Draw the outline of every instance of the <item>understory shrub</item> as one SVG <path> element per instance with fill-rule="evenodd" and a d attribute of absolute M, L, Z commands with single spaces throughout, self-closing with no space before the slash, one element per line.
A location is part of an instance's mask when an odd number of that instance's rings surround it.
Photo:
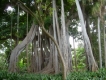
<path fill-rule="evenodd" d="M 38 74 L 24 73 L 25 74 L 19 73 L 12 73 L 5 71 L 0 71 L 0 80 L 62 80 L 62 78 L 60 74 L 56 75 L 52 75 L 42 74 Z"/>
<path fill-rule="evenodd" d="M 12 73 L 5 71 L 0 71 L 0 80 L 62 80 L 62 75 L 61 74 L 53 75 L 39 74 L 23 73 L 25 74 L 21 73 Z M 99 70 L 95 72 L 90 72 L 84 71 L 86 72 L 82 71 L 84 72 L 72 72 L 67 76 L 67 80 L 106 80 L 106 69 L 102 69 L 100 70 Z"/>
<path fill-rule="evenodd" d="M 67 80 L 106 80 L 106 69 L 101 69 L 95 72 L 86 71 L 80 72 L 72 72 L 67 76 Z"/>

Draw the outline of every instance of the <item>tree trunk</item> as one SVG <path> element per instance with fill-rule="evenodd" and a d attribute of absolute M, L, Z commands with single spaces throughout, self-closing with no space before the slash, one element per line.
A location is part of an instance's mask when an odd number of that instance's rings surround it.
<path fill-rule="evenodd" d="M 106 22 L 104 25 L 104 54 L 105 58 L 104 56 L 105 62 L 105 69 L 106 67 L 106 30 L 105 32 L 106 28 L 105 29 L 106 25 Z"/>
<path fill-rule="evenodd" d="M 66 27 L 66 37 L 68 49 L 68 72 L 72 71 L 73 67 L 72 66 L 72 57 L 70 44 L 69 39 L 70 35 L 69 34 L 69 28 L 71 21 L 72 20 L 67 20 Z"/>
<path fill-rule="evenodd" d="M 59 68 L 58 64 L 59 66 L 58 59 L 58 58 L 56 46 L 54 46 L 54 51 L 53 56 L 54 54 L 53 59 L 54 67 L 56 75 L 58 72 L 59 74 Z M 56 33 L 56 17 L 55 19 L 56 15 L 55 17 L 56 10 L 55 12 L 56 8 L 56 4 L 55 0 L 52 0 L 53 4 L 53 30 L 54 34 L 54 38 L 57 42 Z"/>
<path fill-rule="evenodd" d="M 61 63 L 62 61 L 62 65 L 63 69 L 62 67 L 63 71 L 63 80 L 67 79 L 66 78 L 66 70 L 65 63 L 64 59 L 62 55 L 59 47 L 58 44 L 52 36 L 48 33 L 47 32 L 44 28 L 43 26 L 42 30 L 54 43 L 57 49 L 58 53 L 60 57 Z"/>
<path fill-rule="evenodd" d="M 17 60 L 20 53 L 26 46 L 27 45 L 34 39 L 36 29 L 35 24 L 33 24 L 28 34 L 25 39 L 20 43 L 22 44 L 19 44 L 13 49 L 10 57 L 9 70 L 11 72 L 16 72 L 17 67 L 16 66 Z"/>
<path fill-rule="evenodd" d="M 68 50 L 66 36 L 66 32 L 65 19 L 64 14 L 65 16 L 64 11 L 64 4 L 63 0 L 61 0 L 61 44 L 62 48 L 60 49 L 62 49 L 62 53 L 65 61 L 65 70 L 64 75 L 65 79 L 68 71 Z"/>
<path fill-rule="evenodd" d="M 100 18 L 98 16 L 98 38 L 99 50 L 99 58 L 100 68 L 102 68 L 102 59 L 101 48 L 101 44 L 100 31 Z"/>
<path fill-rule="evenodd" d="M 28 48 L 28 44 L 26 47 L 26 51 L 27 63 L 27 70 L 29 73 L 29 59 Z M 27 15 L 27 25 L 26 34 L 28 34 L 28 12 Z"/>
<path fill-rule="evenodd" d="M 77 60 L 76 55 L 75 44 L 74 37 L 73 40 L 73 44 L 74 52 L 74 56 L 75 66 L 76 72 L 77 70 Z"/>
<path fill-rule="evenodd" d="M 91 71 L 93 71 L 97 70 L 98 67 L 94 58 L 91 46 L 89 38 L 86 31 L 86 23 L 85 25 L 83 15 L 81 9 L 81 8 L 79 4 L 79 2 L 80 1 L 76 0 L 76 4 L 78 12 L 79 17 L 82 27 L 82 32 L 85 44 L 86 48 L 86 52 L 88 52 L 87 55 L 87 56 L 89 60 L 88 59 L 89 63 L 89 66 Z M 89 56 L 88 57 L 88 55 L 89 55 Z M 90 68 L 90 66 L 91 66 L 91 67 Z"/>

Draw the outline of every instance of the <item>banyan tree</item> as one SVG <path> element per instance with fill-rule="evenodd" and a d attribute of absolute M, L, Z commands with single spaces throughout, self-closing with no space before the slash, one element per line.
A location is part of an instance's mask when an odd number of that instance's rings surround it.
<path fill-rule="evenodd" d="M 7 69 L 11 72 L 17 72 L 19 69 L 17 65 L 17 64 L 19 60 L 19 56 L 20 56 L 22 51 L 26 48 L 28 49 L 29 44 L 30 44 L 32 48 L 30 53 L 29 54 L 27 50 L 26 52 L 27 58 L 26 56 L 27 64 L 27 70 L 28 72 L 41 73 L 54 73 L 56 74 L 62 72 L 63 74 L 63 78 L 64 80 L 66 79 L 66 75 L 72 70 L 72 59 L 71 50 L 69 42 L 69 30 L 68 30 L 72 20 L 75 18 L 78 18 L 78 14 L 81 23 L 82 29 L 83 27 L 82 33 L 85 46 L 86 54 L 87 56 L 88 66 L 91 71 L 95 71 L 98 68 L 95 60 L 93 54 L 90 41 L 86 31 L 86 24 L 83 18 L 83 16 L 80 5 L 78 0 L 70 0 L 70 3 L 68 3 L 68 0 L 65 1 L 61 0 L 50 0 L 52 1 L 46 0 L 37 0 L 29 2 L 27 2 L 29 5 L 26 4 L 26 1 L 25 3 L 20 1 L 21 0 L 13 0 L 10 2 L 17 5 L 14 6 L 18 6 L 17 27 L 18 27 L 19 22 L 20 18 L 19 13 L 19 9 L 23 10 L 28 16 L 29 14 L 31 18 L 30 23 L 31 26 L 29 32 L 27 29 L 27 34 L 23 41 L 18 41 L 18 42 L 17 46 L 13 49 L 11 53 L 9 65 L 9 69 Z M 78 13 L 74 8 L 73 9 L 71 7 L 75 7 L 77 6 Z M 25 21 L 27 21 L 27 24 L 26 29 L 28 26 L 28 20 Z M 68 16 L 71 14 L 73 14 L 74 15 Z M 76 5 L 75 3 L 76 1 Z M 65 5 L 65 9 L 64 7 Z M 72 10 L 71 12 L 71 8 Z M 76 13 L 74 14 L 72 13 Z M 18 32 L 19 34 L 19 31 Z"/>
<path fill-rule="evenodd" d="M 69 41 L 69 36 L 68 32 L 69 20 L 66 25 L 65 22 L 64 4 L 63 0 L 61 0 L 61 7 L 60 15 L 58 15 L 57 6 L 56 7 L 56 2 L 57 1 L 53 0 L 51 4 L 51 2 L 44 7 L 48 7 L 46 9 L 42 7 L 43 3 L 45 2 L 41 1 L 38 1 L 38 5 L 35 1 L 33 4 L 37 10 L 36 9 L 35 13 L 25 5 L 24 6 L 23 2 L 19 1 L 16 2 L 17 6 L 21 8 L 23 10 L 28 14 L 32 16 L 33 17 L 32 24 L 28 33 L 24 40 L 22 41 L 12 50 L 10 58 L 9 69 L 10 72 L 17 72 L 18 70 L 18 65 L 17 67 L 18 59 L 20 58 L 18 58 L 22 51 L 30 44 L 32 45 L 32 52 L 30 54 L 28 53 L 26 54 L 31 55 L 26 57 L 29 65 L 27 65 L 28 67 L 27 71 L 31 72 L 42 73 L 58 73 L 62 72 L 63 74 L 63 78 L 65 79 L 68 72 L 72 70 L 72 62 L 71 51 Z M 47 14 L 51 18 L 49 22 L 50 25 L 46 25 L 46 23 L 44 19 L 43 18 L 47 19 L 46 18 L 45 15 L 48 17 Z M 44 14 L 42 9 L 45 9 L 45 11 L 47 10 L 46 14 Z M 52 10 L 52 12 L 48 13 L 47 12 Z M 18 19 L 19 21 L 19 17 L 18 15 Z M 52 8 L 50 7 L 51 5 L 52 7 Z M 29 58 L 29 56 L 30 57 L 30 61 Z M 48 1 L 47 2 L 48 4 Z M 41 4 L 42 2 L 42 5 Z M 48 8 L 49 7 L 51 8 Z M 62 20 L 59 20 L 60 19 Z"/>

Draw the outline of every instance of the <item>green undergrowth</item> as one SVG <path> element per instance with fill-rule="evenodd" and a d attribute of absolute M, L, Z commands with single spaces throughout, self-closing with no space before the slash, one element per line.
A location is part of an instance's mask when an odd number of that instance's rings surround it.
<path fill-rule="evenodd" d="M 50 75 L 48 74 L 49 75 L 45 74 L 36 74 L 32 73 L 34 74 L 28 73 L 12 73 L 5 71 L 0 71 L 0 80 L 62 80 L 61 74 L 54 75 Z"/>
<path fill-rule="evenodd" d="M 61 74 L 53 75 L 39 74 L 23 73 L 25 74 L 21 73 L 10 73 L 6 71 L 0 71 L 0 80 L 62 80 L 62 75 Z M 81 72 L 72 72 L 67 76 L 67 80 L 106 80 L 106 69 L 102 69 L 100 70 L 99 70 L 95 72 L 85 72 L 87 71 L 83 72 L 85 71 Z"/>
<path fill-rule="evenodd" d="M 86 71 L 80 72 L 72 72 L 68 75 L 67 80 L 106 80 L 106 69 L 101 69 L 95 72 Z"/>

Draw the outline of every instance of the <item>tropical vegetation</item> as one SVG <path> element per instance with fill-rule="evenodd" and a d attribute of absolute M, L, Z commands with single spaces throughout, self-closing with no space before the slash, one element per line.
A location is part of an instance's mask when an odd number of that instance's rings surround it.
<path fill-rule="evenodd" d="M 85 80 L 89 79 L 96 80 L 101 79 L 105 80 L 105 75 L 106 69 L 105 71 L 106 63 L 106 28 L 105 30 L 106 24 L 106 1 L 104 0 L 1 0 L 0 3 L 0 37 L 0 69 L 1 79 L 7 79 L 11 80 L 18 79 L 16 80 L 24 79 L 31 80 L 35 79 L 44 80 L 59 80 L 63 79 L 64 80 L 68 79 L 71 80 Z M 77 47 L 76 43 L 78 43 Z M 72 39 L 69 38 L 72 37 Z M 78 29 L 80 28 L 81 30 Z M 69 44 L 72 43 L 74 44 Z"/>

